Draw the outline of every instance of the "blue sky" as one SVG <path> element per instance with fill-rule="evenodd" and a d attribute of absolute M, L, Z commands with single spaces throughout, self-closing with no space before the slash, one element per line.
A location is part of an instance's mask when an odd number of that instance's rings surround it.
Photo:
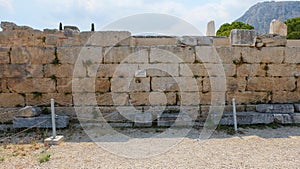
<path fill-rule="evenodd" d="M 121 18 L 137 14 L 148 13 L 155 13 L 166 14 L 178 17 L 193 25 L 202 32 L 205 33 L 206 25 L 208 21 L 215 20 L 216 25 L 216 29 L 218 29 L 220 25 L 226 22 L 231 22 L 243 15 L 243 14 L 248 8 L 257 3 L 263 1 L 257 0 L 214 0 L 210 1 L 204 0 L 187 0 L 183 1 L 177 0 L 97 0 L 0 0 L 0 21 L 11 21 L 16 23 L 19 25 L 26 25 L 41 30 L 45 28 L 58 28 L 59 21 L 66 25 L 77 25 L 82 31 L 86 31 L 90 29 L 90 24 L 95 22 L 96 30 L 100 30 L 107 25 Z"/>

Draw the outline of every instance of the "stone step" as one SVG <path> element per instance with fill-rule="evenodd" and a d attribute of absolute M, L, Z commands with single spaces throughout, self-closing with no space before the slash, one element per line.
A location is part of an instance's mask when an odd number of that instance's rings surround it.
<path fill-rule="evenodd" d="M 14 117 L 13 122 L 13 128 L 32 128 L 30 127 L 39 128 L 51 128 L 52 126 L 52 124 L 51 115 L 40 115 L 40 116 L 24 118 L 22 117 Z M 56 128 L 66 128 L 68 125 L 69 121 L 69 117 L 67 116 L 59 116 L 57 115 L 55 119 L 56 121 Z"/>

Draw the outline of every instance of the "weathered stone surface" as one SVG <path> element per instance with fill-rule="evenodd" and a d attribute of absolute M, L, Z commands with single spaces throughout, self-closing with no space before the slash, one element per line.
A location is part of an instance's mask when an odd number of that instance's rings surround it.
<path fill-rule="evenodd" d="M 277 92 L 273 92 L 272 97 L 272 103 L 296 103 L 300 101 L 300 92 L 298 91 L 291 91 L 293 92 L 287 91 L 275 91 Z"/>
<path fill-rule="evenodd" d="M 210 21 L 207 23 L 206 36 L 216 36 L 215 29 L 215 23 L 212 19 L 212 21 Z"/>
<path fill-rule="evenodd" d="M 237 47 L 219 46 L 217 47 L 216 48 L 216 52 L 217 50 L 218 57 L 210 57 L 206 60 L 208 60 L 208 63 L 220 63 L 220 61 L 224 64 L 230 64 L 234 63 L 234 64 L 238 63 L 242 63 L 241 59 L 241 55 L 240 53 L 242 49 L 243 48 Z M 197 60 L 198 58 L 195 59 L 199 62 L 202 60 Z M 197 50 L 197 47 L 196 48 Z"/>
<path fill-rule="evenodd" d="M 155 106 L 160 105 L 158 106 L 163 105 L 161 106 L 168 105 L 176 105 L 176 101 L 177 101 L 176 99 L 177 97 L 175 92 L 169 92 L 165 93 L 161 92 L 151 92 L 149 95 L 149 104 Z"/>
<path fill-rule="evenodd" d="M 54 52 L 54 48 L 48 47 L 47 48 L 43 47 L 13 47 L 11 53 L 11 63 L 16 64 L 48 64 L 52 62 L 55 58 Z"/>
<path fill-rule="evenodd" d="M 285 36 L 281 36 L 276 34 L 270 34 L 266 35 L 262 35 L 257 37 L 256 43 L 256 47 L 271 47 L 286 46 L 287 42 L 287 40 Z"/>
<path fill-rule="evenodd" d="M 52 98 L 54 99 L 56 104 L 64 106 L 72 106 L 73 104 L 72 96 L 71 94 L 61 93 L 45 93 L 41 94 L 26 94 L 26 105 L 40 106 L 49 105 L 50 105 L 50 101 Z"/>
<path fill-rule="evenodd" d="M 256 111 L 263 113 L 294 113 L 294 106 L 291 104 L 258 104 L 260 105 L 256 105 Z"/>
<path fill-rule="evenodd" d="M 0 93 L 0 107 L 6 107 L 10 108 L 24 106 L 25 102 L 24 97 L 22 95 L 15 93 Z"/>
<path fill-rule="evenodd" d="M 266 76 L 266 71 L 264 70 L 265 66 L 264 64 L 242 64 L 238 66 L 237 67 L 237 76 L 240 77 L 253 77 L 262 76 Z"/>
<path fill-rule="evenodd" d="M 245 92 L 236 92 L 232 93 L 228 92 L 227 95 L 227 103 L 230 104 L 231 104 L 231 99 L 234 98 L 235 98 L 236 102 L 236 104 L 249 104 L 265 103 L 269 100 L 268 93 L 266 92 L 255 92 L 247 91 Z"/>
<path fill-rule="evenodd" d="M 237 112 L 237 123 L 238 125 L 255 124 L 268 124 L 273 122 L 274 120 L 274 118 L 272 114 L 265 114 L 254 112 Z M 220 124 L 225 125 L 233 125 L 233 117 L 232 112 L 228 112 L 230 113 L 224 113 L 222 119 L 221 118 Z"/>
<path fill-rule="evenodd" d="M 34 117 L 40 115 L 42 110 L 40 109 L 42 108 L 30 106 L 25 106 L 25 107 L 20 109 L 16 115 L 15 117 Z"/>
<path fill-rule="evenodd" d="M 294 65 L 288 64 L 281 64 L 279 65 L 275 64 L 272 64 L 268 65 L 268 70 L 267 72 L 269 76 L 274 76 L 289 77 L 293 77 L 298 76 L 298 72 L 300 77 L 300 66 L 298 67 L 297 65 L 293 64 Z"/>
<path fill-rule="evenodd" d="M 104 63 L 147 63 L 148 61 L 148 49 L 144 47 L 126 47 L 123 46 L 119 47 L 113 47 L 105 48 L 104 59 Z"/>
<path fill-rule="evenodd" d="M 300 113 L 294 113 L 293 116 L 293 122 L 297 124 L 299 124 L 300 122 Z"/>
<path fill-rule="evenodd" d="M 264 47 L 266 48 L 262 48 L 259 50 L 255 48 L 243 48 L 243 51 L 242 49 L 241 53 L 243 60 L 243 62 L 248 63 L 255 63 L 259 64 L 264 63 L 274 63 L 279 64 L 283 63 L 285 56 L 285 47 L 275 47 L 277 48 L 271 47 Z"/>
<path fill-rule="evenodd" d="M 25 70 L 27 74 L 27 77 L 36 77 L 40 78 L 44 77 L 44 69 L 43 65 L 37 64 L 39 65 L 35 64 L 30 64 L 26 65 L 26 70 Z"/>
<path fill-rule="evenodd" d="M 295 83 L 295 78 L 285 78 L 287 77 L 280 78 L 262 77 L 252 77 L 248 79 L 248 81 L 247 90 L 252 91 L 291 91 L 295 89 L 296 88 Z"/>
<path fill-rule="evenodd" d="M 110 91 L 111 83 L 109 79 L 107 78 L 99 78 L 95 79 L 95 92 L 108 92 Z"/>
<path fill-rule="evenodd" d="M 25 75 L 29 75 L 29 72 L 23 71 L 26 69 L 25 65 L 13 64 L 6 64 L 1 67 L 0 68 L 0 72 L 3 74 L 0 74 L 0 77 L 6 77 L 10 78 L 12 77 L 21 78 L 27 76 Z"/>
<path fill-rule="evenodd" d="M 129 95 L 126 93 L 99 93 L 101 94 L 96 94 L 97 98 L 97 101 L 98 105 L 103 106 L 114 105 L 121 106 L 128 105 L 130 104 L 129 99 Z M 85 97 L 81 98 L 84 99 L 84 98 Z"/>
<path fill-rule="evenodd" d="M 220 77 L 208 77 L 203 80 L 203 92 L 216 91 L 216 92 L 225 91 L 234 92 L 241 91 L 245 91 L 246 87 L 246 79 L 242 77 L 235 78 L 233 77 L 227 77 L 226 80 Z M 224 87 L 225 86 L 227 87 Z"/>
<path fill-rule="evenodd" d="M 249 30 L 237 29 L 233 29 L 230 34 L 230 39 L 232 47 L 233 46 L 255 46 L 256 38 L 256 31 L 254 30 Z"/>
<path fill-rule="evenodd" d="M 150 63 L 194 63 L 195 59 L 195 53 L 193 48 L 191 47 L 186 47 L 184 48 L 176 46 L 165 46 L 161 47 L 152 47 L 150 50 Z"/>
<path fill-rule="evenodd" d="M 213 40 L 213 45 L 217 47 L 222 46 L 222 47 L 225 46 L 227 46 L 225 47 L 231 46 L 230 39 L 226 37 L 214 37 Z"/>
<path fill-rule="evenodd" d="M 41 116 L 33 117 L 24 118 L 20 117 L 14 117 L 13 122 L 13 128 L 29 128 L 33 127 L 40 128 L 52 128 L 52 126 L 51 115 L 39 115 Z M 68 125 L 69 121 L 69 117 L 67 116 L 59 116 L 57 115 L 55 119 L 56 128 L 66 128 Z"/>
<path fill-rule="evenodd" d="M 175 77 L 173 76 L 179 76 L 179 68 L 178 64 L 141 64 L 139 66 L 141 70 L 146 69 L 147 73 L 147 76 L 155 77 L 159 77 L 164 76 L 162 77 L 171 76 Z"/>
<path fill-rule="evenodd" d="M 178 42 L 176 42 L 180 45 L 196 46 L 200 45 L 198 46 L 211 46 L 213 43 L 212 38 L 208 37 L 198 36 L 183 36 L 178 38 Z"/>
<path fill-rule="evenodd" d="M 179 127 L 189 127 L 193 126 L 194 122 L 188 115 L 188 114 L 184 112 L 178 113 L 165 113 L 165 112 L 158 116 L 157 121 L 157 125 L 161 127 L 172 127 L 170 126 Z"/>
<path fill-rule="evenodd" d="M 151 127 L 152 125 L 152 114 L 150 113 L 138 113 L 140 114 L 136 114 L 135 117 L 134 126 L 137 127 Z"/>
<path fill-rule="evenodd" d="M 0 108 L 0 123 L 8 123 L 12 122 L 13 118 L 17 113 L 19 109 L 20 108 Z"/>
<path fill-rule="evenodd" d="M 194 77 L 197 76 L 224 76 L 225 73 L 225 76 L 234 76 L 236 70 L 235 65 L 231 64 L 180 64 L 180 76 Z"/>
<path fill-rule="evenodd" d="M 202 104 L 206 104 L 202 102 L 202 100 L 201 96 L 199 92 L 180 92 L 180 94 L 178 94 L 179 100 L 179 101 L 178 105 L 191 106 Z"/>
<path fill-rule="evenodd" d="M 287 36 L 287 25 L 284 23 L 278 20 L 275 20 L 275 19 L 271 21 L 270 25 L 269 34 L 276 34 L 284 36 Z"/>
<path fill-rule="evenodd" d="M 289 124 L 293 123 L 293 120 L 292 115 L 288 114 L 273 114 L 274 118 L 274 122 L 282 124 Z"/>
<path fill-rule="evenodd" d="M 111 91 L 114 92 L 147 92 L 145 91 L 149 92 L 150 90 L 150 78 L 121 78 L 117 77 L 111 79 Z"/>
<path fill-rule="evenodd" d="M 176 81 L 177 80 L 172 77 L 153 77 L 151 81 L 151 89 L 154 91 L 179 91 L 179 87 Z"/>
<path fill-rule="evenodd" d="M 8 47 L 0 47 L 0 64 L 5 64 L 9 63 L 9 56 L 10 48 Z"/>
<path fill-rule="evenodd" d="M 14 27 L 18 27 L 17 26 L 15 23 L 11 22 L 5 22 L 1 21 L 1 27 L 3 31 L 13 30 Z"/>
<path fill-rule="evenodd" d="M 127 31 L 96 31 L 98 32 L 94 32 L 93 34 L 86 43 L 85 45 L 90 46 L 99 46 L 108 47 L 117 46 L 120 44 L 121 44 L 125 45 L 124 41 L 125 41 L 129 44 L 126 45 L 129 46 L 131 42 L 126 40 L 130 37 L 131 37 L 131 33 Z"/>
<path fill-rule="evenodd" d="M 159 37 L 161 36 L 155 37 L 150 37 L 138 36 L 134 36 L 131 41 L 131 46 L 148 46 L 167 45 L 169 46 L 178 44 L 177 43 L 177 39 L 174 37 Z"/>
<path fill-rule="evenodd" d="M 286 49 L 286 53 L 284 62 L 287 63 L 293 63 L 295 64 L 300 63 L 300 47 L 287 47 Z"/>
<path fill-rule="evenodd" d="M 81 47 L 58 47 L 57 50 L 57 59 L 61 62 L 59 63 L 66 64 L 75 64 L 76 61 L 78 57 L 79 53 L 81 49 Z"/>
<path fill-rule="evenodd" d="M 39 92 L 44 93 L 48 92 L 52 93 L 55 92 L 55 81 L 49 78 L 29 78 L 23 79 L 17 78 L 19 79 L 9 79 L 7 83 L 9 89 L 18 93 L 26 93 Z"/>
<path fill-rule="evenodd" d="M 294 104 L 295 112 L 300 112 L 300 104 Z"/>
<path fill-rule="evenodd" d="M 51 77 L 51 76 L 55 75 L 55 77 L 63 77 L 68 78 L 66 77 L 71 77 L 73 76 L 73 72 L 74 66 L 69 64 L 58 64 L 60 65 L 49 64 L 44 67 L 45 76 L 47 77 Z"/>
<path fill-rule="evenodd" d="M 290 39 L 286 41 L 288 42 L 287 43 L 286 46 L 291 47 L 299 47 L 300 45 L 300 41 L 299 40 L 295 40 Z"/>

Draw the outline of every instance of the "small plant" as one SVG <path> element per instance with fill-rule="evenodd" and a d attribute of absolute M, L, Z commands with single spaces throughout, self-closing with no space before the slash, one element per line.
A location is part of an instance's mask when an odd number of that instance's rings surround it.
<path fill-rule="evenodd" d="M 61 64 L 59 59 L 56 57 L 55 58 L 51 63 L 52 64 L 57 65 Z"/>
<path fill-rule="evenodd" d="M 56 83 L 55 84 L 57 83 L 57 79 L 56 75 L 52 75 L 48 77 L 52 79 L 50 80 L 52 80 Z"/>
<path fill-rule="evenodd" d="M 40 92 L 32 92 L 34 100 L 35 99 L 41 97 L 42 97 L 42 93 Z"/>
<path fill-rule="evenodd" d="M 6 158 L 2 156 L 1 158 L 0 156 L 0 162 L 4 161 L 5 159 Z"/>
<path fill-rule="evenodd" d="M 43 107 L 42 110 L 42 114 L 50 114 L 50 112 L 48 108 L 47 107 Z"/>
<path fill-rule="evenodd" d="M 49 161 L 51 156 L 48 152 L 44 152 L 40 154 L 38 158 L 38 162 L 41 163 Z"/>

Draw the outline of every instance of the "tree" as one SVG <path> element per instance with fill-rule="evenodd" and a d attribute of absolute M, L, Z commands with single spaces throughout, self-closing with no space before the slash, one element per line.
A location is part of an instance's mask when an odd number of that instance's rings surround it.
<path fill-rule="evenodd" d="M 246 29 L 251 30 L 255 28 L 251 25 L 241 22 L 232 22 L 231 24 L 227 23 L 223 24 L 219 29 L 216 34 L 218 36 L 224 36 L 229 37 L 230 33 L 232 29 Z"/>
<path fill-rule="evenodd" d="M 300 39 L 300 17 L 296 17 L 298 18 L 287 19 L 289 20 L 285 21 L 285 23 L 287 26 L 287 39 Z"/>

